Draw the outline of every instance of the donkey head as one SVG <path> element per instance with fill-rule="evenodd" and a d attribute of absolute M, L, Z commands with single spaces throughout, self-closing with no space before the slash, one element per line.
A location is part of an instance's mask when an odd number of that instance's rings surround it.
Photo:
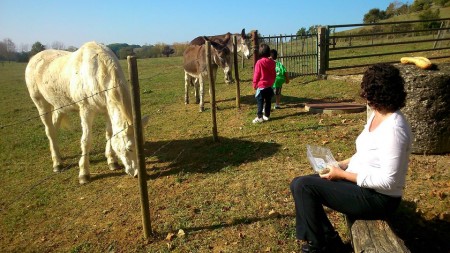
<path fill-rule="evenodd" d="M 233 82 L 232 76 L 231 73 L 231 52 L 227 45 L 229 41 L 231 36 L 228 34 L 227 35 L 223 41 L 214 41 L 210 40 L 206 37 L 203 38 L 207 41 L 210 41 L 213 48 L 212 52 L 213 56 L 213 60 L 215 64 L 221 67 L 224 71 L 225 76 L 225 80 L 227 84 Z"/>
<path fill-rule="evenodd" d="M 245 32 L 245 28 L 243 29 L 242 29 L 240 38 L 237 44 L 237 51 L 242 51 L 245 57 L 248 59 L 250 58 L 250 51 L 249 49 L 250 41 L 248 37 Z"/>

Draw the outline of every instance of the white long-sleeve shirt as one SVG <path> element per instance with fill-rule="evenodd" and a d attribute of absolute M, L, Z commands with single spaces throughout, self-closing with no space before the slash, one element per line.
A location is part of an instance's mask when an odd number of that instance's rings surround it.
<path fill-rule="evenodd" d="M 371 132 L 369 130 L 370 124 L 374 118 L 374 114 L 372 114 L 362 132 L 356 140 L 356 153 L 352 156 L 348 165 L 347 171 L 352 172 L 357 174 L 357 185 L 367 188 L 373 189 L 380 193 L 392 196 L 402 196 L 405 183 L 411 149 L 412 135 L 409 125 L 405 117 L 400 111 L 396 111 L 383 121 L 376 129 Z"/>

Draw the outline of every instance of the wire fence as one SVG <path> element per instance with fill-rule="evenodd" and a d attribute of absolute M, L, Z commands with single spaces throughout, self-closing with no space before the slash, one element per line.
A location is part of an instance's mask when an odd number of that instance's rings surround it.
<path fill-rule="evenodd" d="M 33 183 L 24 187 L 23 189 L 19 189 L 17 194 L 13 194 L 10 201 L 2 204 L 0 212 L 4 214 L 13 209 L 21 203 L 41 186 L 62 175 L 67 175 L 66 173 L 72 168 L 77 166 L 77 161 L 84 156 L 89 155 L 89 154 L 83 154 L 70 158 L 70 162 L 61 169 L 60 173 L 52 173 L 41 177 L 37 176 L 33 177 Z M 36 120 L 46 115 L 51 114 L 59 110 L 76 105 L 81 102 L 93 98 L 120 86 L 115 86 L 110 88 L 100 91 L 68 104 L 36 116 L 16 120 L 16 121 L 0 125 L 0 131 L 34 120 Z M 75 220 L 81 216 L 88 210 L 94 208 L 98 205 L 98 201 L 92 200 L 78 207 L 76 211 L 62 219 L 63 223 L 58 226 L 57 231 L 64 231 L 73 226 Z M 157 149 L 151 154 L 144 158 L 146 162 L 163 150 L 173 142 L 173 140 L 166 143 Z M 109 191 L 108 187 L 103 187 L 99 192 L 96 188 L 96 194 L 100 195 L 105 194 Z M 25 240 L 23 246 L 26 248 L 35 243 L 35 240 Z M 105 141 L 109 141 L 115 136 L 129 127 L 134 127 L 131 125 L 122 129 Z M 198 120 L 201 114 L 199 114 L 195 117 L 187 125 L 188 127 Z M 80 187 L 80 184 L 74 184 L 66 190 L 71 191 Z M 119 177 L 110 184 L 114 185 L 118 185 L 123 178 Z M 66 181 L 74 175 L 72 174 L 56 180 Z M 36 226 L 40 226 L 47 221 L 43 218 L 40 222 L 33 224 Z M 173 161 L 176 162 L 183 153 L 183 149 Z"/>
<path fill-rule="evenodd" d="M 73 102 L 43 113 L 37 116 L 32 117 L 25 119 L 19 119 L 18 121 L 6 124 L 0 126 L 0 130 L 7 129 L 5 128 L 12 127 L 22 124 L 29 121 L 38 119 L 48 114 L 50 114 L 68 107 L 73 106 L 81 102 L 99 95 L 110 90 L 111 90 L 116 88 L 120 86 L 113 86 L 113 87 L 100 91 Z M 25 196 L 38 186 L 51 179 L 57 176 L 59 173 L 53 173 L 41 179 L 32 185 L 28 186 L 28 188 L 24 190 L 14 198 L 12 202 L 7 204 L 6 205 L 3 211 L 9 209 L 9 207 L 22 200 L 24 196 Z M 75 157 L 72 162 L 61 169 L 60 172 L 64 172 L 72 168 L 76 161 L 89 154 L 82 154 Z M 127 129 L 128 127 L 132 127 L 132 124 L 122 129 L 116 133 L 111 136 L 111 138 L 107 139 L 106 142 L 109 142 L 111 139 Z"/>

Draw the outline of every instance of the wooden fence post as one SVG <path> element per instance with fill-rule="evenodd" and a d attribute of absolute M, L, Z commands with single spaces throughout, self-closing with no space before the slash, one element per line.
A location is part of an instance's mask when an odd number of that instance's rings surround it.
<path fill-rule="evenodd" d="M 205 41 L 205 48 L 206 58 L 207 68 L 209 80 L 209 86 L 210 84 L 209 91 L 210 95 L 211 111 L 212 126 L 213 140 L 214 142 L 218 142 L 217 124 L 216 121 L 216 110 L 215 89 L 215 85 L 213 76 L 211 72 L 211 45 L 210 41 Z"/>
<path fill-rule="evenodd" d="M 259 48 L 259 43 L 258 39 L 257 30 L 253 30 L 251 34 L 252 34 L 252 40 L 253 58 L 253 65 L 254 67 L 259 57 L 259 52 L 258 54 Z"/>
<path fill-rule="evenodd" d="M 145 168 L 145 161 L 143 145 L 143 136 L 141 116 L 140 103 L 139 85 L 137 63 L 135 56 L 127 56 L 128 65 L 128 69 L 130 82 L 132 90 L 131 98 L 132 102 L 133 125 L 134 129 L 135 136 L 137 164 L 138 168 L 138 175 L 139 185 L 141 200 L 141 208 L 143 225 L 144 235 L 145 239 L 148 239 L 151 233 L 151 227 L 150 214 L 148 193 L 147 184 L 147 174 Z"/>
<path fill-rule="evenodd" d="M 240 82 L 238 68 L 237 49 L 237 39 L 236 35 L 233 35 L 233 56 L 234 62 L 233 60 L 235 71 L 236 89 L 236 108 L 240 109 Z"/>
<path fill-rule="evenodd" d="M 318 30 L 318 38 L 319 42 L 318 53 L 319 64 L 318 76 L 320 77 L 324 77 L 326 76 L 326 72 L 328 65 L 327 58 L 328 60 L 327 54 L 328 56 L 328 49 L 327 32 L 327 28 L 325 27 L 319 27 Z"/>

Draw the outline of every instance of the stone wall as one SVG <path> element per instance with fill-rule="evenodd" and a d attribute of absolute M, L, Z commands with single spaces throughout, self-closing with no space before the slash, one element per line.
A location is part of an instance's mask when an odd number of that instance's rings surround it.
<path fill-rule="evenodd" d="M 405 107 L 401 110 L 408 119 L 411 126 L 414 137 L 412 148 L 412 152 L 416 154 L 438 154 L 450 152 L 450 64 L 441 64 L 437 65 L 435 70 L 423 70 L 413 65 L 408 65 L 398 64 L 397 66 L 400 70 L 401 74 L 405 81 L 405 87 L 408 94 Z"/>

